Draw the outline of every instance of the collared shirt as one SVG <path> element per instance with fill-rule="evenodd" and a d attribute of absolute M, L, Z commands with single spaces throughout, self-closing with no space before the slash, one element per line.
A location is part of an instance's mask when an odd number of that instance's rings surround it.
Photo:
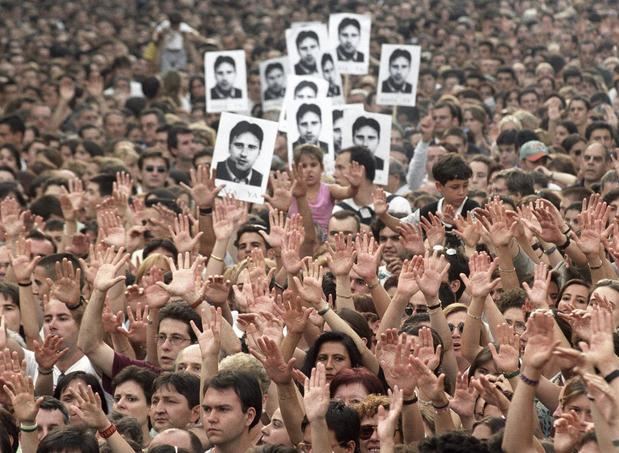
<path fill-rule="evenodd" d="M 220 87 L 216 85 L 217 86 L 213 87 L 214 93 L 215 93 L 217 98 L 222 99 L 232 98 L 232 94 L 234 93 L 234 87 L 227 91 L 223 91 Z"/>
<path fill-rule="evenodd" d="M 283 98 L 285 95 L 285 87 L 281 87 L 279 90 L 275 90 L 272 88 L 267 88 L 267 90 L 265 90 L 264 95 L 265 100 L 271 100 Z"/>
<path fill-rule="evenodd" d="M 318 73 L 317 65 L 315 64 L 311 66 L 307 66 L 307 64 L 302 60 L 300 60 L 295 67 L 295 72 L 297 72 L 297 75 L 309 75 L 313 74 Z"/>
<path fill-rule="evenodd" d="M 411 223 L 418 224 L 420 221 L 420 209 L 417 209 L 416 211 L 406 217 L 401 219 L 402 222 L 407 223 Z M 459 207 L 455 210 L 455 217 L 461 216 L 464 206 L 469 197 L 465 197 L 465 198 Z M 444 197 L 438 200 L 436 214 L 439 215 L 443 213 L 443 209 Z M 451 228 L 453 226 L 444 222 L 443 222 L 446 226 Z"/>
<path fill-rule="evenodd" d="M 232 170 L 233 169 L 229 166 L 229 162 L 227 159 L 225 162 L 226 169 L 228 172 L 232 177 L 232 182 L 248 185 L 252 175 L 253 169 L 252 169 L 247 173 L 245 177 L 239 177 L 236 172 Z"/>
<path fill-rule="evenodd" d="M 341 46 L 336 47 L 336 53 L 339 61 L 349 61 L 362 62 L 364 57 L 362 53 L 361 53 L 356 50 L 349 54 L 349 53 L 345 52 Z"/>
<path fill-rule="evenodd" d="M 330 97 L 340 96 L 341 95 L 341 91 L 339 86 L 335 84 L 330 84 L 328 90 L 327 96 Z"/>
<path fill-rule="evenodd" d="M 384 82 L 386 83 L 388 87 L 390 92 L 397 92 L 408 93 L 408 91 L 404 89 L 406 88 L 407 84 L 406 82 L 402 83 L 400 86 L 396 86 L 392 81 L 390 77 Z"/>

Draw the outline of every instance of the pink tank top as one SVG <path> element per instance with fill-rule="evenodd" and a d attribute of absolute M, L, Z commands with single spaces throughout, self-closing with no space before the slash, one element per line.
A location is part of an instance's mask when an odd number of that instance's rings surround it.
<path fill-rule="evenodd" d="M 309 201 L 309 205 L 311 210 L 314 223 L 318 224 L 323 230 L 326 233 L 328 229 L 328 222 L 331 216 L 333 208 L 335 203 L 331 196 L 329 188 L 327 184 L 321 183 L 320 186 L 317 198 L 314 202 Z M 293 198 L 289 211 L 289 215 L 291 215 L 299 212 L 296 200 Z"/>

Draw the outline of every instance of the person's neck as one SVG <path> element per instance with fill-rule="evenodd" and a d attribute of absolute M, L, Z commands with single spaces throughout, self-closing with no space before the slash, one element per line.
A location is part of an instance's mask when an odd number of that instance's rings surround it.
<path fill-rule="evenodd" d="M 180 158 L 176 159 L 175 164 L 176 169 L 181 171 L 188 172 L 193 168 L 193 165 L 192 160 L 188 159 L 187 159 Z"/>
<path fill-rule="evenodd" d="M 372 194 L 375 189 L 375 185 L 370 180 L 364 179 L 359 187 L 357 194 L 352 198 L 356 203 L 361 206 L 367 206 L 371 204 L 373 200 L 372 198 Z"/>
<path fill-rule="evenodd" d="M 217 445 L 213 448 L 214 453 L 234 453 L 245 452 L 252 444 L 249 432 L 245 432 L 240 436 L 224 444 Z"/>
<path fill-rule="evenodd" d="M 73 346 L 57 361 L 56 365 L 59 370 L 64 373 L 67 370 L 72 366 L 84 356 L 83 352 L 75 346 Z"/>

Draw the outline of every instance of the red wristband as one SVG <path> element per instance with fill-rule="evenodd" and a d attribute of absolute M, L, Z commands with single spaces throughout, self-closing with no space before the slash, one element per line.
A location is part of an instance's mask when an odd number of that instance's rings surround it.
<path fill-rule="evenodd" d="M 99 431 L 99 435 L 104 439 L 107 439 L 113 435 L 117 430 L 116 426 L 112 423 L 111 423 L 109 427 L 102 431 Z"/>

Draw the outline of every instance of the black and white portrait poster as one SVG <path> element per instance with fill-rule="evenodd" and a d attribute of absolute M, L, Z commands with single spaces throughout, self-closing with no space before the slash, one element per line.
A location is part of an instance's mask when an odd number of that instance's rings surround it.
<path fill-rule="evenodd" d="M 286 104 L 287 118 L 288 144 L 288 162 L 293 162 L 294 149 L 300 145 L 311 144 L 319 147 L 323 152 L 323 165 L 327 174 L 332 174 L 334 167 L 334 155 L 332 131 L 332 110 L 330 99 L 326 98 L 321 100 L 294 100 Z"/>
<path fill-rule="evenodd" d="M 298 75 L 311 75 L 318 76 L 321 74 L 320 61 L 321 57 L 324 52 L 329 50 L 329 45 L 327 29 L 326 25 L 319 23 L 308 23 L 310 24 L 294 25 L 286 31 L 286 43 L 291 73 Z"/>
<path fill-rule="evenodd" d="M 392 117 L 384 114 L 370 113 L 353 109 L 347 109 L 343 111 L 343 118 L 342 149 L 355 145 L 367 147 L 375 156 L 376 164 L 376 172 L 374 183 L 384 185 L 388 183 L 388 178 Z"/>
<path fill-rule="evenodd" d="M 328 88 L 327 97 L 331 98 L 333 104 L 344 104 L 345 101 L 343 93 L 342 78 L 336 64 L 334 53 L 330 51 L 322 52 L 320 59 L 320 66 L 322 77 L 329 83 Z"/>
<path fill-rule="evenodd" d="M 234 51 L 206 52 L 204 61 L 205 67 L 206 95 L 206 108 L 208 113 L 214 113 L 228 111 L 247 111 L 249 105 L 248 101 L 246 71 L 245 54 L 244 50 L 232 50 Z"/>
<path fill-rule="evenodd" d="M 379 72 L 379 78 L 376 103 L 380 105 L 394 105 L 415 106 L 420 63 L 420 46 L 410 45 L 402 45 L 382 44 Z"/>
<path fill-rule="evenodd" d="M 369 65 L 371 26 L 371 16 L 345 13 L 331 14 L 329 20 L 329 31 L 330 47 L 334 50 L 336 58 L 336 66 L 341 74 L 349 74 L 362 75 L 368 73 Z"/>
<path fill-rule="evenodd" d="M 341 151 L 342 147 L 342 136 L 344 117 L 343 119 L 344 110 L 355 110 L 359 112 L 364 112 L 364 105 L 360 103 L 351 104 L 335 105 L 332 106 L 332 116 L 333 138 L 334 151 L 336 156 Z"/>
<path fill-rule="evenodd" d="M 248 202 L 262 204 L 264 200 L 263 195 L 266 191 L 277 132 L 277 123 L 247 116 L 224 112 L 221 116 L 213 156 L 213 166 L 215 170 L 216 184 L 225 186 L 222 192 L 226 194 L 231 194 L 234 198 Z"/>
<path fill-rule="evenodd" d="M 299 76 L 290 74 L 287 79 L 287 84 L 285 97 L 283 107 L 280 112 L 279 121 L 280 132 L 286 132 L 287 128 L 286 121 L 286 106 L 290 104 L 293 100 L 318 99 L 323 99 L 327 97 L 329 83 L 319 76 Z"/>
<path fill-rule="evenodd" d="M 286 81 L 289 68 L 288 58 L 286 56 L 267 60 L 260 63 L 261 94 L 263 111 L 267 111 L 280 109 L 284 101 L 286 89 Z"/>

